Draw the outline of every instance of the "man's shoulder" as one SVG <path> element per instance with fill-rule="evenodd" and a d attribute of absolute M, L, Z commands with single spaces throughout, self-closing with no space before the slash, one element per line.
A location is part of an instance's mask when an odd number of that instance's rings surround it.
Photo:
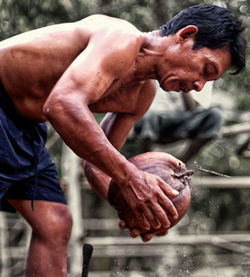
<path fill-rule="evenodd" d="M 130 42 L 137 41 L 141 34 L 141 32 L 134 25 L 127 21 L 123 19 L 112 17 L 106 15 L 100 14 L 95 14 L 83 19 L 79 23 L 83 30 L 87 29 L 90 33 L 90 40 L 94 41 L 98 40 L 100 45 L 106 42 L 111 43 L 108 48 L 112 49 L 114 45 L 116 48 L 118 45 L 130 45 Z"/>
<path fill-rule="evenodd" d="M 116 30 L 116 29 L 124 32 L 137 32 L 139 31 L 133 24 L 128 21 L 124 19 L 110 16 L 103 14 L 93 14 L 79 21 L 79 23 L 83 25 L 87 25 L 90 28 L 96 29 L 97 30 L 107 28 L 111 30 Z"/>
<path fill-rule="evenodd" d="M 89 26 L 90 30 L 90 37 L 88 45 L 90 52 L 94 53 L 95 60 L 98 64 L 98 61 L 107 68 L 112 71 L 128 70 L 134 63 L 142 44 L 142 39 L 141 32 L 135 27 L 127 21 L 102 15 L 94 15 L 85 20 L 84 24 Z"/>

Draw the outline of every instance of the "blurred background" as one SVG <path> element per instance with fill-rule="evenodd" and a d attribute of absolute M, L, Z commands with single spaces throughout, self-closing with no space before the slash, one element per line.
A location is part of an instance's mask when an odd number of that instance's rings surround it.
<path fill-rule="evenodd" d="M 80 160 L 64 145 L 49 124 L 49 137 L 47 146 L 57 165 L 63 187 L 74 218 L 74 227 L 69 252 L 69 276 L 81 276 L 82 264 L 82 247 L 84 243 L 90 243 L 95 247 L 89 267 L 89 276 L 128 276 L 183 277 L 187 276 L 202 277 L 219 276 L 234 277 L 250 276 L 250 175 L 249 170 L 250 148 L 250 93 L 249 74 L 250 68 L 248 47 L 246 70 L 239 75 L 234 76 L 227 74 L 213 84 L 213 96 L 209 100 L 212 105 L 219 105 L 223 115 L 223 124 L 217 137 L 208 142 L 203 148 L 186 161 L 187 167 L 196 170 L 192 183 L 192 202 L 188 212 L 178 225 L 171 229 L 166 237 L 154 238 L 148 243 L 143 243 L 138 239 L 131 239 L 126 231 L 120 231 L 118 227 L 118 219 L 114 210 L 91 190 L 82 172 Z M 0 36 L 1 40 L 25 31 L 53 24 L 78 20 L 92 14 L 101 13 L 125 19 L 133 23 L 141 30 L 146 32 L 157 29 L 182 9 L 193 5 L 205 3 L 216 4 L 230 9 L 243 23 L 246 28 L 245 36 L 249 41 L 250 11 L 250 0 L 211 1 L 203 0 L 72 0 L 0 0 Z M 30 234 L 29 227 L 18 214 L 0 213 L 0 277 L 24 276 L 25 261 Z M 150 147 L 144 148 L 148 140 L 132 134 L 122 149 L 122 153 L 128 158 L 147 150 L 169 152 L 178 157 L 184 146 L 188 147 L 193 139 L 187 138 L 175 143 L 150 140 Z M 196 164 L 205 169 L 232 176 L 232 178 L 221 177 L 210 172 L 198 170 Z M 100 121 L 103 115 L 96 115 L 96 120 Z"/>

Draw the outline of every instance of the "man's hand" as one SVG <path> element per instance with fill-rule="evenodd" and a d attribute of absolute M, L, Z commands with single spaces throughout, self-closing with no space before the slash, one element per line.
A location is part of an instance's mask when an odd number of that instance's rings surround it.
<path fill-rule="evenodd" d="M 155 230 L 151 229 L 150 231 L 144 232 L 139 231 L 141 230 L 136 229 L 136 220 L 132 212 L 132 211 L 128 205 L 124 205 L 122 211 L 120 209 L 118 212 L 118 216 L 125 219 L 126 217 L 126 223 L 124 220 L 120 220 L 119 225 L 120 229 L 123 230 L 127 229 L 128 228 L 130 232 L 130 236 L 133 238 L 140 236 L 143 242 L 147 242 L 152 239 L 153 236 L 165 236 L 168 232 L 168 228 L 162 228 Z"/>
<path fill-rule="evenodd" d="M 143 242 L 147 242 L 152 239 L 152 237 L 156 235 L 157 236 L 163 236 L 167 235 L 168 231 L 168 229 L 162 228 L 158 230 L 152 231 L 151 233 L 151 231 L 144 233 L 141 232 L 137 229 L 132 229 L 127 225 L 125 221 L 121 220 L 119 223 L 119 226 L 121 230 L 123 230 L 127 228 L 130 230 L 130 236 L 133 238 L 137 238 L 135 237 L 141 236 L 141 238 Z"/>
<path fill-rule="evenodd" d="M 138 223 L 134 215 L 132 210 L 125 200 L 124 199 L 122 195 L 120 194 L 113 195 L 114 192 L 115 194 L 115 190 L 110 189 L 108 197 L 113 200 L 110 201 L 113 206 L 117 209 L 118 215 L 120 219 L 119 226 L 121 230 L 129 229 L 131 238 L 135 238 L 141 236 L 142 241 L 146 242 L 150 240 L 151 240 L 154 235 L 159 236 L 163 236 L 167 234 L 168 230 L 168 228 L 164 228 L 162 227 L 159 229 L 152 230 L 154 229 L 152 227 L 150 231 L 144 231 L 146 230 L 141 231 L 138 229 L 139 227 Z"/>
<path fill-rule="evenodd" d="M 129 179 L 127 184 L 120 186 L 121 193 L 124 198 L 131 209 L 136 221 L 136 226 L 142 233 L 152 230 L 157 230 L 161 228 L 169 228 L 171 224 L 169 217 L 172 217 L 174 221 L 178 218 L 178 214 L 175 207 L 169 198 L 175 197 L 180 193 L 175 190 L 169 185 L 165 182 L 160 177 L 138 169 L 135 169 Z"/>
<path fill-rule="evenodd" d="M 108 199 L 110 203 L 117 211 L 120 218 L 120 229 L 129 228 L 131 237 L 141 236 L 143 241 L 148 241 L 155 235 L 161 236 L 166 234 L 169 228 L 176 224 L 185 214 L 189 207 L 191 194 L 189 186 L 190 178 L 194 171 L 189 171 L 183 163 L 167 153 L 154 152 L 150 152 L 138 155 L 128 160 L 137 166 L 125 187 L 119 186 L 113 181 L 110 182 L 108 193 Z"/>

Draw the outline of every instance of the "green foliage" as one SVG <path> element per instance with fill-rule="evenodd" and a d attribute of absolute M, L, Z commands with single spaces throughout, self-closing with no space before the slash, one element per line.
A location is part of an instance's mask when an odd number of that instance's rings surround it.
<path fill-rule="evenodd" d="M 34 1 L 28 0 L 21 0 L 17 1 L 13 0 L 2 0 L 0 6 L 1 30 L 2 28 L 1 37 L 2 39 L 28 30 L 52 24 L 59 23 L 63 17 L 66 21 L 69 20 L 68 15 L 63 5 L 58 1 L 42 1 L 38 0 Z"/>

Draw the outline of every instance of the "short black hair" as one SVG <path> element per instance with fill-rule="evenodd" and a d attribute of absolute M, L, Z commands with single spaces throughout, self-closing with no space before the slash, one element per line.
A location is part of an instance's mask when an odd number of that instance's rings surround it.
<path fill-rule="evenodd" d="M 236 19 L 229 10 L 215 5 L 204 4 L 202 5 L 198 5 L 187 8 L 182 11 L 161 27 L 161 36 L 165 36 L 176 33 L 179 30 L 189 25 L 194 25 L 198 27 L 198 32 L 195 38 L 193 49 L 198 49 L 204 47 L 212 49 L 220 48 L 226 46 L 230 48 L 232 59 L 231 67 L 235 70 L 232 74 L 237 74 L 245 68 L 245 62 L 246 42 L 245 38 L 241 34 L 244 30 L 244 28 L 239 20 Z"/>

